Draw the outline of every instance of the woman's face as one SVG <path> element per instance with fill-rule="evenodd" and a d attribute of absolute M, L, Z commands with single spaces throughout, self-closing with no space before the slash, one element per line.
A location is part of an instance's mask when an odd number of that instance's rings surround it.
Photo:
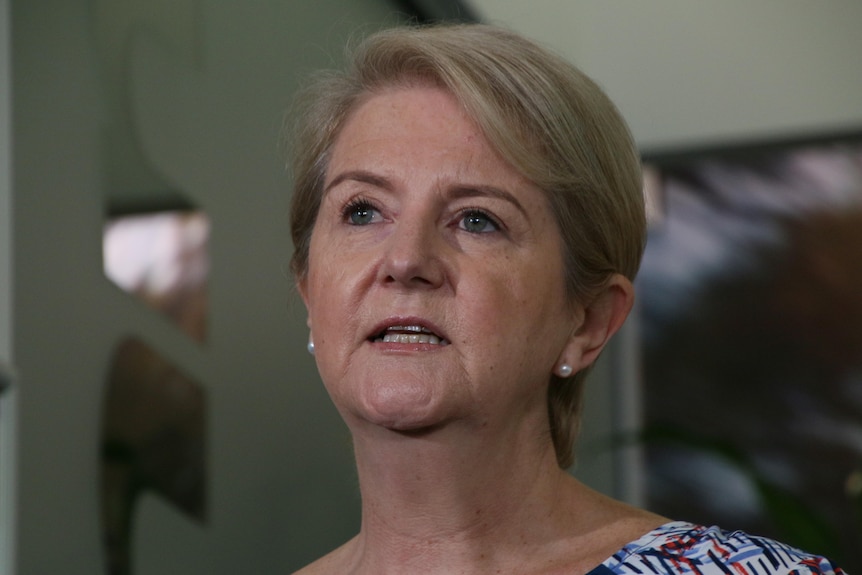
<path fill-rule="evenodd" d="M 581 368 L 570 341 L 583 313 L 566 299 L 561 238 L 544 194 L 499 157 L 453 97 L 437 87 L 388 89 L 365 100 L 348 119 L 334 145 L 327 170 L 322 202 L 311 239 L 308 271 L 300 282 L 321 376 L 336 406 L 351 426 L 365 422 L 400 430 L 419 430 L 459 421 L 482 425 L 546 411 L 546 387 L 555 365 L 561 360 Z"/>

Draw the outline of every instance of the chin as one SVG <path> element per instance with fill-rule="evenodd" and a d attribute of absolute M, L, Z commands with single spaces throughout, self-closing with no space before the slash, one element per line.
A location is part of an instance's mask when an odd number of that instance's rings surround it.
<path fill-rule="evenodd" d="M 416 384 L 408 384 L 403 381 L 396 384 L 382 385 L 376 385 L 366 391 L 362 403 L 362 407 L 357 415 L 365 421 L 394 431 L 407 432 L 414 432 L 436 426 L 440 421 L 439 408 L 434 400 L 435 395 L 427 386 Z"/>

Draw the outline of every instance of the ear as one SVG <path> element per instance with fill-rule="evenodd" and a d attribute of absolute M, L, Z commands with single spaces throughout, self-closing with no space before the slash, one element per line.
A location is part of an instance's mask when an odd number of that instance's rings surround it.
<path fill-rule="evenodd" d="M 311 323 L 308 290 L 307 272 L 305 272 L 297 279 L 295 285 L 305 306 L 307 313 L 307 326 L 310 330 L 312 326 Z"/>
<path fill-rule="evenodd" d="M 625 277 L 620 274 L 615 274 L 599 294 L 584 305 L 578 307 L 579 322 L 560 358 L 560 363 L 568 363 L 576 372 L 592 364 L 597 358 L 611 337 L 619 330 L 633 307 L 634 301 L 634 289 L 632 283 Z"/>

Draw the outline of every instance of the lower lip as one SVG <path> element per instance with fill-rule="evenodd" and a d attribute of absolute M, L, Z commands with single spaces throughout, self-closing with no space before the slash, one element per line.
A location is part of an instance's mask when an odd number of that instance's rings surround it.
<path fill-rule="evenodd" d="M 375 340 L 370 342 L 374 348 L 384 351 L 399 352 L 417 352 L 438 351 L 443 349 L 448 346 L 443 344 L 419 343 L 409 343 L 387 342 L 380 340 Z"/>

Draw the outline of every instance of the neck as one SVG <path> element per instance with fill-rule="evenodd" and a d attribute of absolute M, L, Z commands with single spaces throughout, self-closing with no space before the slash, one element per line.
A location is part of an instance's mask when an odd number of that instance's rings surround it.
<path fill-rule="evenodd" d="M 521 433 L 509 426 L 507 436 L 504 430 L 458 423 L 417 434 L 405 434 L 380 428 L 354 429 L 354 439 L 363 505 L 363 517 L 360 535 L 353 542 L 355 572 L 394 573 L 423 573 L 492 572 L 503 565 L 511 567 L 513 555 L 559 536 L 560 529 L 570 531 L 573 527 L 571 514 L 573 494 L 580 492 L 579 485 L 557 465 L 553 448 L 547 434 L 537 434 L 533 425 L 519 426 L 526 431 Z M 568 508 L 566 517 L 559 511 Z"/>

